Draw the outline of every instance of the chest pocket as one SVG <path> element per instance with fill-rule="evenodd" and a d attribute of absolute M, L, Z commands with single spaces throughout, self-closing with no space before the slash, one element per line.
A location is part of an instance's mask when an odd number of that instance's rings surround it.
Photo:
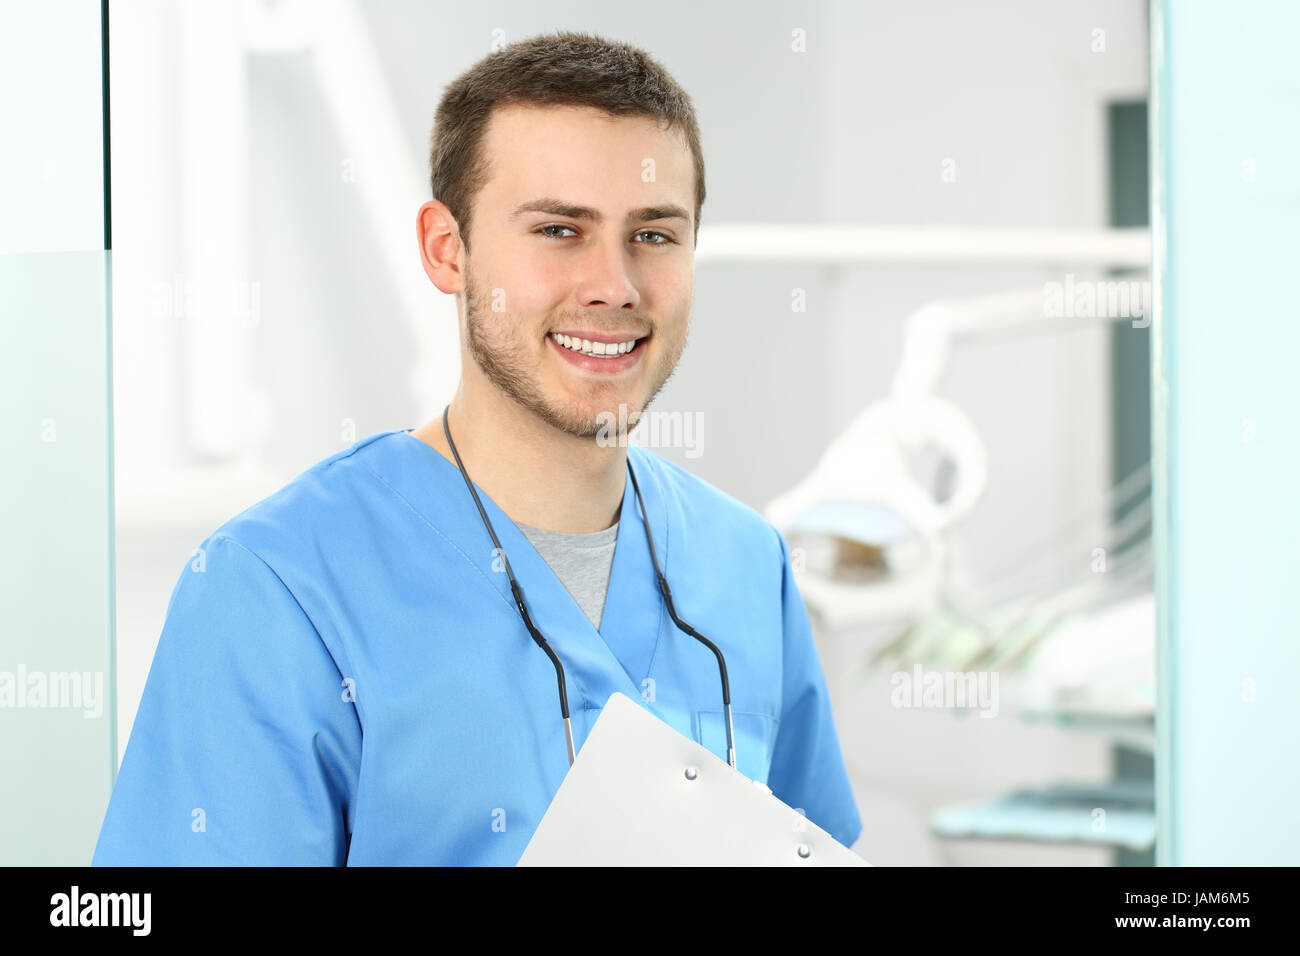
<path fill-rule="evenodd" d="M 735 751 L 738 771 L 753 780 L 766 784 L 780 721 L 766 714 L 733 710 L 732 719 Z M 697 711 L 695 723 L 695 740 L 725 762 L 727 758 L 725 719 L 724 711 Z"/>

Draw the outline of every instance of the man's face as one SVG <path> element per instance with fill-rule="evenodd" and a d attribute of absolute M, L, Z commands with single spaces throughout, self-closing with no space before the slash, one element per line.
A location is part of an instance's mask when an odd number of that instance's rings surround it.
<path fill-rule="evenodd" d="M 582 438 L 596 437 L 607 412 L 617 423 L 621 404 L 634 422 L 671 375 L 686 343 L 693 293 L 694 237 L 694 166 L 688 145 L 674 132 L 663 132 L 652 118 L 617 118 L 588 108 L 511 106 L 495 111 L 483 142 L 489 179 L 476 197 L 464 265 L 467 348 L 481 372 L 499 389 L 553 427 Z"/>

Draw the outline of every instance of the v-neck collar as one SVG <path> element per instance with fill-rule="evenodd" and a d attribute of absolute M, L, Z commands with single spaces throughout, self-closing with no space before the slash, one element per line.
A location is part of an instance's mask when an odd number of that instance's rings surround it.
<path fill-rule="evenodd" d="M 561 659 L 570 691 L 570 706 L 600 711 L 612 687 L 640 700 L 662 639 L 666 613 L 654 573 L 643 518 L 632 483 L 626 476 L 615 548 L 600 629 L 594 627 L 568 591 L 523 532 L 475 482 L 475 488 L 521 588 L 532 620 Z M 369 460 L 370 468 L 477 570 L 513 612 L 522 638 L 532 643 L 511 596 L 509 581 L 458 467 L 407 428 L 381 434 L 387 452 Z M 627 453 L 635 471 L 650 523 L 660 567 L 668 574 L 669 526 L 662 486 L 647 453 L 630 444 Z"/>

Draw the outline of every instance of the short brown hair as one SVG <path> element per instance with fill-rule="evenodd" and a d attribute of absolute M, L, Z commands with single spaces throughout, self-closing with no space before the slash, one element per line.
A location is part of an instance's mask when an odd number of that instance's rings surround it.
<path fill-rule="evenodd" d="M 637 47 L 582 32 L 561 31 L 525 39 L 488 54 L 448 85 L 436 110 L 430 140 L 430 183 L 433 197 L 447 206 L 460 226 L 462 242 L 468 247 L 472 201 L 488 177 L 486 158 L 481 154 L 483 137 L 494 109 L 509 104 L 589 106 L 613 115 L 657 117 L 665 128 L 681 130 L 695 159 L 695 238 L 705 194 L 705 176 L 699 129 L 690 97 L 655 59 Z"/>

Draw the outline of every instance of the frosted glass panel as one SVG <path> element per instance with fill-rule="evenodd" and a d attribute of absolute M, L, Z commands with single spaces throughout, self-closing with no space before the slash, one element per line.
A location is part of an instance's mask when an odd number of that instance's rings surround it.
<path fill-rule="evenodd" d="M 100 3 L 86 0 L 57 0 L 48 3 L 0 5 L 0 84 L 19 95 L 0 97 L 0 123 L 6 147 L 0 151 L 0 410 L 0 609 L 0 865 L 88 865 L 116 769 L 113 661 L 113 576 L 109 254 L 104 248 L 105 195 Z"/>
<path fill-rule="evenodd" d="M 0 256 L 0 308 L 4 316 L 5 343 L 0 352 L 0 381 L 4 394 L 4 468 L 0 476 L 0 526 L 8 546 L 0 550 L 4 634 L 0 647 L 0 838 L 0 864 L 88 864 L 114 770 L 114 701 L 110 653 L 112 612 L 106 278 L 109 254 L 101 251 Z"/>
<path fill-rule="evenodd" d="M 1294 51 L 1300 7 L 1284 0 L 1254 0 L 1233 5 L 1161 0 L 1153 5 L 1153 228 L 1156 293 L 1153 388 L 1157 570 L 1160 652 L 1157 776 L 1160 826 L 1158 863 L 1176 865 L 1294 865 L 1300 858 L 1295 806 L 1300 794 L 1300 701 L 1293 676 L 1300 670 L 1300 622 L 1292 599 L 1300 572 L 1300 520 L 1295 491 L 1300 462 L 1295 419 L 1300 400 L 1295 366 L 1300 349 L 1294 282 L 1300 209 L 1300 62 Z"/>

